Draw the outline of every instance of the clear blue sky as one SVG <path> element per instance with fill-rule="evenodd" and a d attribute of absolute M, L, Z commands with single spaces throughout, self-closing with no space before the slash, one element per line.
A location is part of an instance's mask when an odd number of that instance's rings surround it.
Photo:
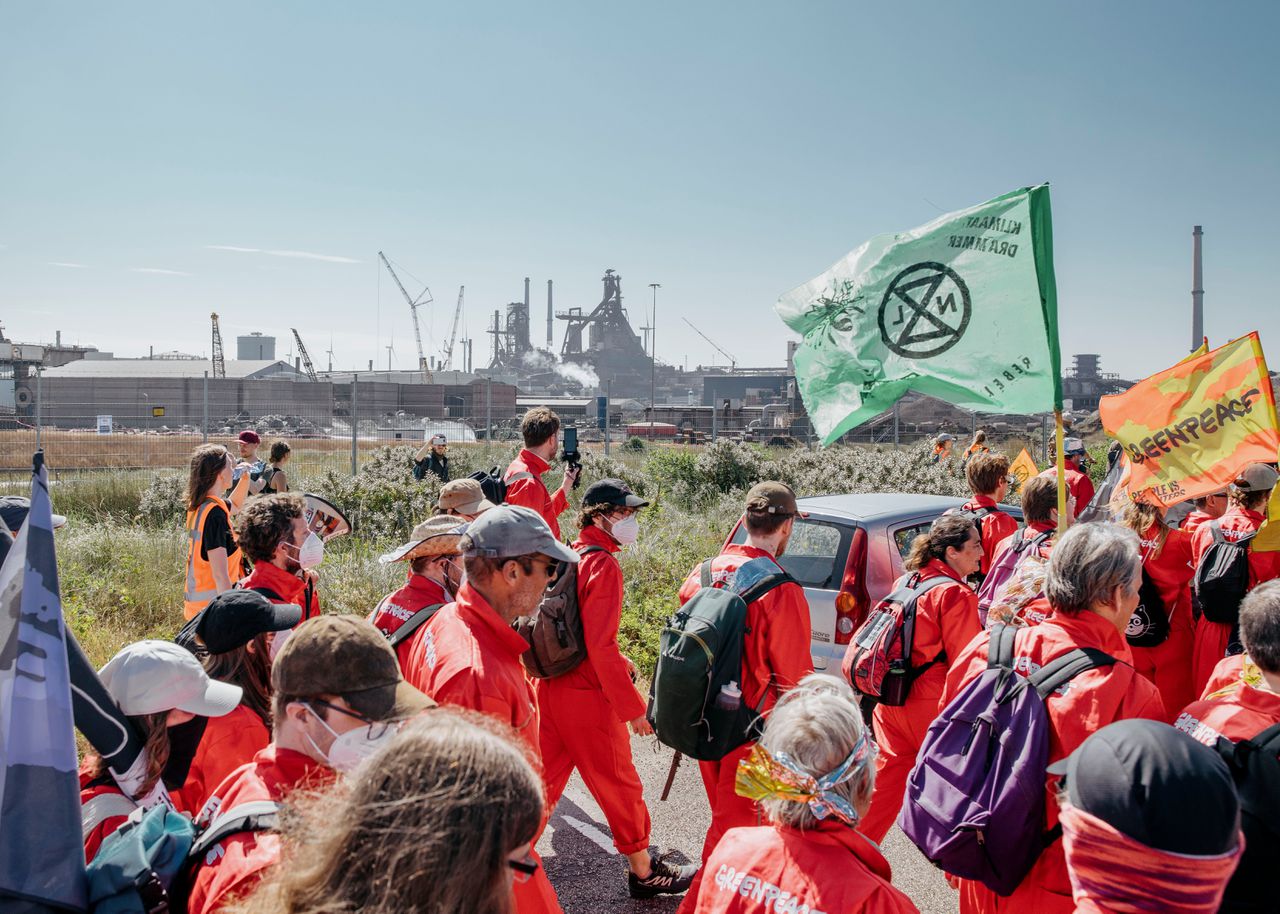
<path fill-rule="evenodd" d="M 658 281 L 658 357 L 709 365 L 717 356 L 679 320 L 687 317 L 745 364 L 781 364 L 786 333 L 771 304 L 874 233 L 904 229 L 1031 182 L 1052 181 L 1063 352 L 1100 351 L 1105 369 L 1136 376 L 1167 366 L 1188 349 L 1191 224 L 1205 225 L 1206 327 L 1213 343 L 1258 328 L 1280 368 L 1280 317 L 1274 273 L 1280 208 L 1280 72 L 1275 51 L 1280 5 L 1269 3 L 665 3 L 21 3 L 0 3 L 0 317 L 12 339 L 78 341 L 129 356 L 170 349 L 207 353 L 209 311 L 220 311 L 226 338 L 257 329 L 284 337 L 297 325 L 319 365 L 332 340 L 335 368 L 385 362 L 392 334 L 399 367 L 414 364 L 409 313 L 375 259 L 380 248 L 431 286 L 438 304 L 427 326 L 439 347 L 463 283 L 477 364 L 488 361 L 484 328 L 492 309 L 521 296 L 523 276 L 533 277 L 535 341 L 544 337 L 545 279 L 555 279 L 558 307 L 596 304 L 604 267 L 617 269 L 637 327 Z"/>

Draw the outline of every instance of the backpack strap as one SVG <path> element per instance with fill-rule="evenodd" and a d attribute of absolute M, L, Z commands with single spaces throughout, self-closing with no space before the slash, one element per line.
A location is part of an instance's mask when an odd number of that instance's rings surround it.
<path fill-rule="evenodd" d="M 1043 699 L 1080 674 L 1088 670 L 1116 664 L 1116 659 L 1102 651 L 1094 648 L 1079 648 L 1059 657 L 1030 676 L 1029 681 Z"/>
<path fill-rule="evenodd" d="M 533 479 L 534 475 L 527 471 L 522 471 L 513 474 L 503 480 L 505 484 L 509 486 L 515 482 L 527 479 Z"/>
<path fill-rule="evenodd" d="M 127 817 L 139 808 L 133 800 L 121 793 L 110 792 L 96 795 L 82 804 L 81 814 L 83 838 L 87 839 L 93 831 L 109 818 Z"/>
<path fill-rule="evenodd" d="M 1248 741 L 1260 750 L 1268 752 L 1274 755 L 1280 755 L 1280 722 L 1268 728 Z"/>
<path fill-rule="evenodd" d="M 925 594 L 934 589 L 949 583 L 964 585 L 955 579 L 945 575 L 937 575 L 928 579 L 918 580 L 911 588 L 911 601 L 916 602 Z M 908 684 L 913 685 L 916 680 L 935 664 L 946 661 L 946 653 L 944 648 L 932 659 L 916 667 L 909 667 L 907 674 Z M 912 627 L 914 632 L 914 614 L 913 612 Z"/>
<path fill-rule="evenodd" d="M 712 564 L 713 560 L 709 559 L 700 565 L 700 588 L 705 589 L 710 588 L 713 582 L 712 575 Z"/>
<path fill-rule="evenodd" d="M 1226 541 L 1221 526 L 1220 521 L 1215 519 L 1209 523 L 1213 544 L 1225 544 Z"/>
<path fill-rule="evenodd" d="M 410 637 L 437 612 L 447 604 L 439 603 L 426 606 L 419 610 L 393 632 L 387 636 L 388 643 L 394 649 Z"/>
<path fill-rule="evenodd" d="M 217 815 L 205 830 L 194 842 L 187 858 L 197 864 L 201 864 L 209 849 L 231 835 L 239 833 L 276 830 L 279 823 L 279 815 L 282 805 L 272 800 L 259 800 L 239 804 Z"/>
<path fill-rule="evenodd" d="M 269 600 L 279 603 L 285 603 L 284 598 L 271 588 L 259 586 L 253 587 L 242 587 L 238 583 L 237 587 L 259 593 Z M 303 610 L 305 615 L 307 607 L 304 605 Z"/>
<path fill-rule="evenodd" d="M 799 583 L 784 570 L 779 569 L 779 571 L 765 576 L 739 594 L 745 603 L 750 604 L 757 601 L 774 589 L 786 583 Z"/>
<path fill-rule="evenodd" d="M 1014 649 L 1017 630 L 1016 626 L 997 624 L 991 630 L 988 651 L 988 669 L 1002 669 L 1012 673 L 1014 662 Z"/>

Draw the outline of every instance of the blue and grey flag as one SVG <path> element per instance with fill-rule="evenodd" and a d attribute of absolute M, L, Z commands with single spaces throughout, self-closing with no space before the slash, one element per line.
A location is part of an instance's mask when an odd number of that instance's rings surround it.
<path fill-rule="evenodd" d="M 67 643 L 59 589 L 47 472 L 37 452 L 32 483 L 30 512 L 0 570 L 0 906 L 31 911 L 82 911 L 88 906 Z"/>

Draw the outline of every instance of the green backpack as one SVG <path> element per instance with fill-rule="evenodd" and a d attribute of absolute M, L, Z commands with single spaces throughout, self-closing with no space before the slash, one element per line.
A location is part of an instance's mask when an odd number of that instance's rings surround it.
<path fill-rule="evenodd" d="M 782 584 L 796 582 L 771 559 L 757 558 L 742 564 L 735 573 L 732 588 L 713 587 L 711 560 L 701 564 L 699 591 L 671 617 L 661 634 L 659 656 L 651 687 L 647 716 L 660 742 L 691 758 L 716 761 L 757 736 L 762 708 L 768 693 L 768 687 L 755 709 L 744 704 L 739 689 L 748 605 Z"/>

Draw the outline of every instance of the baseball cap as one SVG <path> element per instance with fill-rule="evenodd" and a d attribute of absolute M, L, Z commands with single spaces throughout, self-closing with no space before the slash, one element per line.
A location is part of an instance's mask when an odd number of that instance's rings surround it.
<path fill-rule="evenodd" d="M 12 495 L 0 497 L 0 518 L 16 537 L 30 510 L 30 498 L 23 496 Z M 52 514 L 52 525 L 55 529 L 64 526 L 67 522 L 67 518 L 59 514 Z"/>
<path fill-rule="evenodd" d="M 949 433 L 943 432 L 937 436 L 937 442 L 953 441 L 956 440 L 955 436 Z"/>
<path fill-rule="evenodd" d="M 471 478 L 464 478 L 448 482 L 441 488 L 437 506 L 444 510 L 455 510 L 467 515 L 478 515 L 496 506 L 484 496 L 483 489 L 479 481 Z"/>
<path fill-rule="evenodd" d="M 281 649 L 272 666 L 272 687 L 276 694 L 305 697 L 329 694 L 350 698 L 360 695 L 362 708 L 376 720 L 401 719 L 435 706 L 435 702 L 404 680 L 395 654 L 385 638 L 372 624 L 354 615 L 323 615 L 308 620 L 297 627 Z"/>
<path fill-rule="evenodd" d="M 107 663 L 98 674 L 104 686 L 123 712 L 131 716 L 159 713 L 177 709 L 205 717 L 218 717 L 228 714 L 240 704 L 242 687 L 210 679 L 198 660 L 184 648 L 171 642 L 156 640 L 145 640 L 126 646 Z"/>
<path fill-rule="evenodd" d="M 461 535 L 466 525 L 457 517 L 443 515 L 433 517 L 415 526 L 409 541 L 396 549 L 379 557 L 379 563 L 385 564 L 427 556 L 459 553 Z"/>
<path fill-rule="evenodd" d="M 578 553 L 558 541 L 544 520 L 537 512 L 523 506 L 501 505 L 488 510 L 468 526 L 462 541 L 463 553 L 469 556 L 482 556 L 490 558 L 506 558 L 537 553 L 575 565 L 579 560 Z"/>
<path fill-rule="evenodd" d="M 634 494 L 631 488 L 624 481 L 614 478 L 606 478 L 598 481 L 589 486 L 584 494 L 582 502 L 584 506 L 606 504 L 620 507 L 635 508 L 647 506 L 649 502 Z"/>
<path fill-rule="evenodd" d="M 1090 736 L 1067 758 L 1048 767 L 1049 774 L 1063 776 L 1070 804 L 1104 821 L 1145 846 L 1175 853 L 1204 856 L 1226 853 L 1234 847 L 1239 826 L 1239 803 L 1230 771 L 1218 754 L 1165 723 L 1142 719 L 1129 719 L 1110 724 Z"/>
<path fill-rule="evenodd" d="M 250 429 L 246 429 L 239 433 L 238 440 L 243 443 L 256 445 L 261 442 L 260 437 L 256 431 Z"/>
<path fill-rule="evenodd" d="M 1084 453 L 1086 449 L 1082 439 L 1075 437 L 1068 437 L 1064 439 L 1064 454 Z"/>
<path fill-rule="evenodd" d="M 191 636 L 197 637 L 209 654 L 225 653 L 247 644 L 259 634 L 290 629 L 302 619 L 302 609 L 299 605 L 274 603 L 260 592 L 250 589 L 232 589 L 220 593 L 199 613 L 188 622 L 175 640 L 178 644 L 197 646 Z"/>
<path fill-rule="evenodd" d="M 1252 492 L 1269 490 L 1275 487 L 1280 476 L 1275 469 L 1266 463 L 1256 462 L 1248 465 L 1241 471 L 1233 483 L 1236 488 Z"/>
<path fill-rule="evenodd" d="M 748 492 L 745 503 L 745 509 L 750 512 L 778 515 L 807 517 L 808 515 L 799 511 L 794 491 L 786 484 L 775 481 L 759 482 Z"/>

